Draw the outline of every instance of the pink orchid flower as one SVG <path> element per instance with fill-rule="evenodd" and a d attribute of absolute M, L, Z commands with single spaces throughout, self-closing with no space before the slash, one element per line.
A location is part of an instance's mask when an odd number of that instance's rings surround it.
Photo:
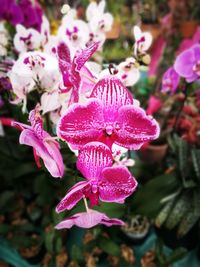
<path fill-rule="evenodd" d="M 72 61 L 71 60 L 70 51 L 67 45 L 63 42 L 61 42 L 58 46 L 57 50 L 59 63 L 59 67 L 63 77 L 63 81 L 65 88 L 66 86 L 65 92 L 72 90 L 70 104 L 75 103 L 73 102 L 78 102 L 79 98 L 79 92 L 81 89 L 81 87 L 84 87 L 83 83 L 85 78 L 90 81 L 91 80 L 89 79 L 94 80 L 95 78 L 88 68 L 84 66 L 87 61 L 99 47 L 99 43 L 94 43 L 75 55 Z M 92 84 L 94 87 L 94 82 Z"/>
<path fill-rule="evenodd" d="M 20 127 L 22 131 L 20 135 L 20 139 L 19 140 L 20 144 L 24 144 L 33 147 L 34 151 L 34 156 L 36 160 L 37 165 L 39 166 L 39 157 L 43 159 L 44 164 L 47 169 L 53 177 L 62 177 L 64 173 L 64 165 L 62 157 L 59 150 L 60 148 L 59 143 L 56 141 L 44 130 L 42 125 L 43 123 L 37 107 L 29 113 L 29 119 L 31 126 L 13 121 L 12 125 L 15 127 Z"/>
<path fill-rule="evenodd" d="M 88 197 L 90 200 L 90 205 L 93 206 L 98 204 L 98 199 L 107 202 L 111 202 L 124 203 L 125 198 L 131 195 L 137 186 L 137 181 L 133 178 L 131 174 L 126 167 L 122 166 L 111 167 L 112 165 L 112 154 L 109 148 L 105 144 L 98 142 L 92 142 L 85 145 L 79 154 L 77 162 L 77 168 L 83 175 L 88 181 L 82 181 L 78 183 L 71 188 L 66 195 L 60 202 L 56 208 L 56 212 L 61 212 L 66 209 L 70 209 L 74 207 L 83 197 Z"/>
<path fill-rule="evenodd" d="M 75 104 L 70 107 L 67 111 L 60 119 L 57 126 L 57 135 L 64 140 L 70 143 L 70 145 L 76 146 L 79 148 L 91 141 L 100 141 L 111 147 L 113 143 L 129 149 L 139 149 L 145 142 L 153 140 L 157 138 L 159 134 L 159 125 L 151 116 L 147 116 L 143 109 L 135 105 L 131 94 L 117 77 L 113 76 L 108 76 L 100 80 L 95 86 L 91 94 L 91 98 L 86 105 Z"/>
<path fill-rule="evenodd" d="M 125 224 L 122 220 L 115 218 L 110 218 L 103 213 L 99 212 L 95 210 L 90 210 L 89 208 L 88 212 L 84 212 L 78 213 L 66 219 L 65 219 L 55 226 L 55 228 L 59 230 L 62 229 L 68 229 L 75 225 L 82 228 L 89 228 L 93 227 L 98 224 L 102 224 L 107 226 L 118 225 L 125 225 Z"/>

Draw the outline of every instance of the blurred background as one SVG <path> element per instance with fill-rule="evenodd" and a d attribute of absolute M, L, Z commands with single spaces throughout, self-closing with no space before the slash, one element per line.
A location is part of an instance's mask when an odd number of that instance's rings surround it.
<path fill-rule="evenodd" d="M 110 228 L 98 226 L 86 231 L 77 227 L 64 231 L 58 231 L 53 228 L 67 214 L 56 214 L 54 210 L 58 201 L 80 176 L 75 166 L 76 157 L 69 149 L 66 144 L 62 143 L 62 153 L 66 166 L 66 178 L 59 181 L 52 179 L 45 169 L 37 169 L 29 147 L 19 145 L 19 134 L 15 129 L 1 125 L 0 148 L 0 236 L 0 267 L 42 267 L 115 266 L 167 267 L 171 266 L 180 267 L 200 267 L 200 115 L 199 111 L 200 103 L 199 85 L 195 82 L 191 85 L 189 95 L 186 100 L 183 91 L 179 90 L 174 94 L 162 94 L 161 89 L 162 77 L 165 72 L 174 62 L 177 55 L 193 44 L 200 42 L 200 0 L 120 0 L 116 1 L 107 0 L 106 10 L 113 14 L 114 20 L 112 30 L 107 33 L 107 38 L 103 49 L 99 55 L 98 60 L 104 67 L 111 63 L 118 64 L 132 54 L 134 41 L 132 31 L 133 25 L 139 25 L 143 31 L 152 33 L 153 42 L 149 52 L 151 59 L 149 66 L 144 66 L 140 69 L 141 77 L 140 81 L 130 89 L 143 108 L 150 109 L 161 126 L 161 134 L 158 140 L 137 152 L 130 152 L 128 156 L 134 160 L 134 165 L 129 168 L 139 183 L 136 193 L 126 200 L 125 205 L 108 203 L 103 203 L 98 208 L 109 216 L 122 218 L 128 225 L 123 228 L 114 226 Z M 85 11 L 90 1 L 86 0 L 73 1 L 49 0 L 41 0 L 39 3 L 50 21 L 52 31 L 56 31 L 60 23 L 63 13 L 63 6 L 68 5 L 78 11 L 79 18 L 85 19 Z M 10 91 L 1 79 L 0 87 L 1 101 L 0 115 L 4 117 L 10 117 L 22 122 L 27 120 L 27 114 L 22 113 L 20 107 L 9 104 Z M 82 211 L 82 202 L 76 206 L 72 213 Z M 12 34 L 12 27 L 8 25 L 9 30 Z"/>

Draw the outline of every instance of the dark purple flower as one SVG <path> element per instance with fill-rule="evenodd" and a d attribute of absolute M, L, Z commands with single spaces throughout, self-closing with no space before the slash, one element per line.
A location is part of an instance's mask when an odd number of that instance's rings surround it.
<path fill-rule="evenodd" d="M 17 4 L 15 0 L 0 0 L 0 7 L 1 5 L 0 12 L 0 20 L 6 20 L 12 24 L 13 25 L 19 24 L 23 22 L 23 15 L 21 9 Z"/>
<path fill-rule="evenodd" d="M 39 31 L 41 30 L 42 18 L 43 12 L 41 7 L 37 1 L 23 0 L 21 0 L 19 3 L 19 7 L 20 7 L 23 14 L 24 19 L 23 21 L 23 25 L 28 28 L 32 27 L 33 28 Z"/>
<path fill-rule="evenodd" d="M 18 2 L 19 1 L 13 0 L 0 0 L 0 20 L 6 20 L 12 24 L 14 27 L 18 24 L 22 24 L 27 28 L 31 27 L 36 29 L 36 30 L 40 31 L 42 22 L 42 18 L 43 12 L 41 7 L 37 1 L 32 2 L 34 1 L 28 0 L 22 0 Z"/>
<path fill-rule="evenodd" d="M 186 50 L 179 55 L 176 59 L 174 66 L 175 71 L 180 75 L 180 76 L 185 78 L 188 83 L 195 81 L 200 82 L 200 45 L 198 44 L 195 45 L 193 45 L 190 49 Z"/>
<path fill-rule="evenodd" d="M 165 93 L 167 92 L 174 93 L 175 93 L 180 81 L 180 77 L 174 69 L 175 68 L 171 67 L 164 73 L 162 80 L 162 86 L 161 91 Z"/>

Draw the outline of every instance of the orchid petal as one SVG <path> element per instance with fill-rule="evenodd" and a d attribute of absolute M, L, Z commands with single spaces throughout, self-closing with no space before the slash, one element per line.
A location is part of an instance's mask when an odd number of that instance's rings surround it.
<path fill-rule="evenodd" d="M 71 144 L 78 146 L 81 146 L 91 141 L 97 140 L 101 134 L 102 130 L 101 130 L 103 122 L 103 110 L 100 101 L 95 99 L 91 99 L 86 105 L 75 104 L 71 106 L 67 111 L 60 119 L 57 126 L 57 134 L 58 136 Z"/>
<path fill-rule="evenodd" d="M 126 105 L 133 104 L 133 98 L 131 94 L 117 77 L 113 76 L 107 76 L 100 80 L 99 81 L 95 86 L 92 92 L 90 97 L 93 97 L 101 100 L 103 104 L 104 108 L 104 115 L 106 120 L 111 121 L 114 119 L 118 110 L 121 106 Z"/>
<path fill-rule="evenodd" d="M 57 206 L 56 208 L 56 212 L 59 213 L 67 209 L 68 210 L 72 209 L 84 196 L 84 189 L 91 186 L 87 183 L 89 182 L 82 181 L 76 184 L 68 191 L 66 195 L 60 202 Z"/>
<path fill-rule="evenodd" d="M 20 141 L 19 139 L 20 144 L 24 144 L 30 146 L 32 146 L 37 152 L 38 156 L 40 156 L 43 160 L 45 166 L 53 177 L 61 177 L 61 175 L 60 170 L 59 170 L 55 160 L 52 158 L 47 149 L 43 143 L 43 141 L 39 139 L 35 133 L 32 130 L 28 129 L 24 129 L 21 134 L 20 137 Z"/>
<path fill-rule="evenodd" d="M 109 147 L 102 143 L 98 142 L 90 142 L 83 147 L 79 154 L 77 162 L 77 168 L 83 175 L 85 177 L 90 180 L 91 179 L 98 179 L 103 169 L 112 165 L 112 154 L 109 148 Z"/>
<path fill-rule="evenodd" d="M 195 57 L 193 49 L 188 49 L 180 54 L 176 59 L 175 63 L 174 64 L 174 68 L 177 73 L 181 76 L 186 78 L 192 76 L 194 74 L 193 70 L 193 66 L 195 62 Z"/>
<path fill-rule="evenodd" d="M 98 42 L 96 42 L 92 44 L 80 52 L 79 54 L 75 55 L 73 62 L 75 66 L 74 65 L 75 71 L 79 72 L 84 65 L 89 59 L 96 51 L 98 48 L 100 43 Z"/>
<path fill-rule="evenodd" d="M 119 109 L 119 114 L 117 119 L 116 120 L 116 125 L 118 129 L 117 131 L 117 128 L 115 132 L 116 136 L 116 140 L 115 143 L 121 146 L 131 149 L 139 149 L 145 142 L 150 141 L 156 139 L 159 135 L 160 130 L 159 127 L 158 123 L 150 116 L 146 115 L 144 110 L 141 108 L 134 106 L 124 106 Z"/>
<path fill-rule="evenodd" d="M 59 61 L 59 67 L 63 77 L 63 81 L 65 86 L 67 87 L 71 87 L 72 85 L 70 78 L 71 72 L 70 74 L 71 68 L 71 64 L 70 51 L 67 45 L 63 42 L 60 42 L 57 48 L 58 59 Z"/>
<path fill-rule="evenodd" d="M 125 166 L 117 166 L 115 167 L 110 167 L 104 168 L 101 175 L 101 179 L 99 183 L 99 196 L 100 200 L 108 202 L 118 202 L 122 203 L 126 197 L 130 196 L 136 188 L 137 186 L 137 182 Z"/>
<path fill-rule="evenodd" d="M 99 212 L 95 210 L 89 210 L 88 212 L 84 212 L 78 213 L 64 220 L 54 227 L 57 229 L 68 229 L 75 225 L 82 228 L 89 228 L 93 227 L 98 224 L 102 224 L 101 223 L 108 226 L 115 225 L 124 225 L 123 221 L 120 220 L 115 218 L 111 218 L 107 217 L 104 213 Z"/>

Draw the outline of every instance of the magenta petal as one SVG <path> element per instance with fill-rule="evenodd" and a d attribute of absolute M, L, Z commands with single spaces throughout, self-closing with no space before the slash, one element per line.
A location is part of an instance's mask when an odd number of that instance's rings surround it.
<path fill-rule="evenodd" d="M 62 156 L 60 152 L 60 147 L 59 143 L 54 140 L 53 141 L 49 140 L 51 141 L 46 140 L 48 141 L 44 141 L 44 144 L 47 150 L 51 156 L 55 161 L 56 165 L 57 163 L 57 168 L 59 173 L 59 177 L 62 177 L 64 174 L 64 165 Z"/>
<path fill-rule="evenodd" d="M 59 223 L 55 228 L 57 229 L 70 228 L 74 225 L 75 225 L 82 228 L 90 228 L 100 223 L 101 223 L 102 218 L 104 217 L 104 214 L 96 211 L 94 210 L 89 210 L 89 212 L 84 212 L 78 213 L 75 215 Z"/>
<path fill-rule="evenodd" d="M 158 123 L 150 116 L 146 115 L 145 111 L 141 108 L 134 106 L 124 106 L 119 109 L 119 115 L 116 121 L 116 127 L 119 128 L 115 130 L 116 138 L 115 143 L 121 146 L 125 147 L 129 149 L 139 149 L 145 142 L 150 141 L 156 139 L 159 135 L 160 129 Z"/>
<path fill-rule="evenodd" d="M 85 105 L 75 104 L 71 106 L 67 111 L 60 119 L 57 126 L 57 134 L 59 137 L 73 145 L 81 146 L 91 141 L 97 140 L 102 133 L 103 117 L 102 104 L 97 100 L 92 99 Z"/>
<path fill-rule="evenodd" d="M 59 60 L 60 61 L 64 62 L 65 63 L 70 64 L 71 62 L 70 51 L 67 45 L 63 42 L 59 43 L 59 44 L 57 48 L 57 52 Z"/>
<path fill-rule="evenodd" d="M 59 169 L 55 159 L 50 155 L 42 140 L 38 138 L 36 134 L 32 131 L 34 130 L 26 129 L 24 130 L 23 130 L 20 136 L 20 141 L 19 139 L 20 144 L 26 144 L 24 145 L 32 146 L 36 151 L 38 155 L 38 156 L 42 158 L 45 166 L 50 173 L 53 177 L 61 177 L 61 174 L 60 169 Z"/>
<path fill-rule="evenodd" d="M 99 46 L 100 42 L 96 42 L 92 44 L 80 52 L 79 54 L 75 55 L 74 60 L 73 62 L 75 66 L 74 67 L 75 71 L 79 72 L 84 65 L 94 53 L 95 53 Z"/>
<path fill-rule="evenodd" d="M 105 144 L 98 142 L 91 142 L 87 144 L 86 144 L 81 150 L 78 157 L 77 163 L 77 167 L 78 169 L 83 175 L 85 177 L 88 179 L 98 179 L 100 176 L 102 170 L 106 167 L 108 167 L 112 165 L 112 155 L 110 150 Z"/>
<path fill-rule="evenodd" d="M 193 67 L 195 63 L 195 55 L 193 50 L 192 48 L 187 50 L 186 50 L 179 55 L 176 59 L 175 63 L 174 64 L 174 68 L 177 73 L 181 76 L 186 78 L 194 75 L 194 80 L 196 76 L 193 71 Z"/>
<path fill-rule="evenodd" d="M 93 79 L 95 82 L 96 78 L 92 73 L 87 67 L 83 66 L 83 68 L 81 70 L 81 80 L 80 89 L 79 87 L 80 93 L 82 93 L 91 92 L 94 87 L 95 83 L 94 84 Z"/>
<path fill-rule="evenodd" d="M 71 77 L 71 63 L 70 52 L 68 46 L 63 42 L 61 42 L 58 46 L 57 51 L 58 55 L 59 67 L 63 77 L 63 82 L 66 87 L 70 87 L 72 86 Z"/>
<path fill-rule="evenodd" d="M 99 183 L 99 196 L 100 200 L 108 202 L 114 202 L 123 203 L 126 197 L 130 196 L 133 193 L 137 186 L 137 181 L 133 178 L 131 174 L 126 167 L 122 166 L 118 166 L 114 167 L 110 167 L 104 168 L 101 175 L 101 179 Z"/>
<path fill-rule="evenodd" d="M 95 210 L 89 210 L 88 212 L 84 212 L 76 214 L 64 220 L 54 227 L 57 229 L 68 229 L 75 225 L 82 228 L 89 228 L 93 227 L 98 224 L 103 224 L 107 226 L 116 225 L 124 225 L 123 221 L 120 220 L 115 218 L 111 218 L 107 217 L 104 213 L 99 212 Z"/>
<path fill-rule="evenodd" d="M 84 196 L 84 190 L 87 190 L 87 187 L 91 187 L 90 186 L 88 183 L 88 182 L 83 181 L 76 184 L 68 191 L 66 195 L 59 203 L 56 208 L 56 212 L 59 213 L 67 209 L 68 210 L 72 209 Z"/>
<path fill-rule="evenodd" d="M 90 97 L 94 97 L 101 100 L 103 104 L 104 108 L 104 116 L 106 121 L 113 121 L 115 118 L 118 110 L 121 106 L 126 105 L 133 104 L 133 98 L 131 94 L 128 90 L 116 76 L 107 76 L 100 80 L 99 81 L 95 86 L 92 92 Z"/>
<path fill-rule="evenodd" d="M 109 219 L 111 218 L 108 217 L 106 216 L 102 219 L 101 224 L 103 224 L 109 227 L 113 225 L 117 225 L 124 226 L 125 224 L 122 220 L 114 218 Z"/>

